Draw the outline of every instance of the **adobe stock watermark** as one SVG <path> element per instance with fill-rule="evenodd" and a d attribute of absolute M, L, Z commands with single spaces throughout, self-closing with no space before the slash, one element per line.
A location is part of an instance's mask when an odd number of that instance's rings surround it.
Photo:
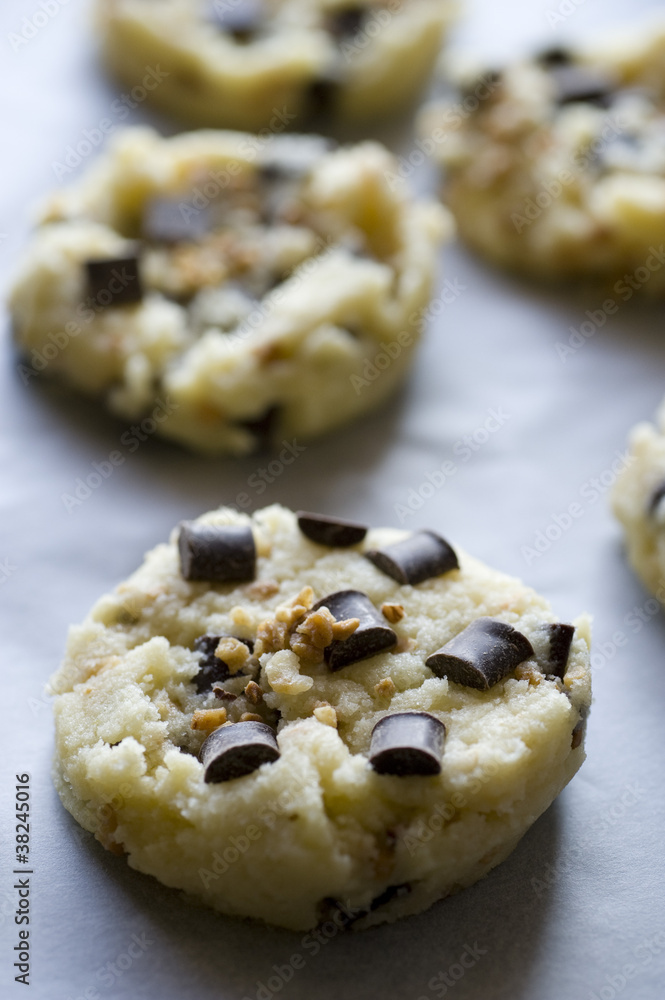
<path fill-rule="evenodd" d="M 14 52 L 17 52 L 31 41 L 56 17 L 63 7 L 67 7 L 72 0 L 41 0 L 36 9 L 32 14 L 23 18 L 20 27 L 17 31 L 8 33 L 7 38 Z"/>
<path fill-rule="evenodd" d="M 616 451 L 614 461 L 596 476 L 591 477 L 581 485 L 578 492 L 580 500 L 573 501 L 562 511 L 550 514 L 550 522 L 534 534 L 531 544 L 522 546 L 520 551 L 527 564 L 531 565 L 535 560 L 541 558 L 590 508 L 610 490 L 624 470 L 635 460 L 628 452 Z"/>
<path fill-rule="evenodd" d="M 62 160 L 56 160 L 51 163 L 51 167 L 57 179 L 61 180 L 75 171 L 85 159 L 91 155 L 95 149 L 101 146 L 107 136 L 115 131 L 119 123 L 127 119 L 131 111 L 140 105 L 170 74 L 157 65 L 153 67 L 146 65 L 143 79 L 128 92 L 123 94 L 111 103 L 107 115 L 98 121 L 97 125 L 91 128 L 83 128 L 80 139 L 66 147 Z"/>
<path fill-rule="evenodd" d="M 459 128 L 465 120 L 475 113 L 483 101 L 488 99 L 494 92 L 499 84 L 495 74 L 487 73 L 477 80 L 473 90 L 465 95 L 461 100 L 446 107 L 439 118 L 443 124 L 431 129 L 427 136 L 420 137 L 415 140 L 414 147 L 407 156 L 400 157 L 396 171 L 385 171 L 384 175 L 389 187 L 392 192 L 402 183 L 412 177 L 418 168 L 437 151 L 439 147 L 447 141 L 450 132 Z"/>
<path fill-rule="evenodd" d="M 19 568 L 11 562 L 9 557 L 6 557 L 0 561 L 0 586 L 6 583 L 17 570 Z"/>
<path fill-rule="evenodd" d="M 350 381 L 357 395 L 374 382 L 400 357 L 404 349 L 411 346 L 414 340 L 414 328 L 424 327 L 432 318 L 440 316 L 446 306 L 450 305 L 469 287 L 456 278 L 452 279 L 446 278 L 442 290 L 428 305 L 411 313 L 408 319 L 408 329 L 403 330 L 390 342 L 381 341 L 377 352 L 370 358 L 365 359 L 361 375 L 355 373 L 350 376 Z"/>
<path fill-rule="evenodd" d="M 587 0 L 562 0 L 555 8 L 548 9 L 545 14 L 548 23 L 553 29 L 564 22 L 580 8 Z"/>
<path fill-rule="evenodd" d="M 498 765 L 492 761 L 481 768 L 480 775 L 472 779 L 466 793 L 455 791 L 447 802 L 436 805 L 430 816 L 426 819 L 420 819 L 402 838 L 404 845 L 412 857 L 454 818 L 457 812 L 468 805 L 470 798 L 476 795 L 481 788 L 491 780 L 498 770 Z"/>
<path fill-rule="evenodd" d="M 616 629 L 610 637 L 601 642 L 595 642 L 590 659 L 592 668 L 596 673 L 607 666 L 616 656 L 619 651 L 627 645 L 631 637 L 637 634 L 658 615 L 662 612 L 665 599 L 665 580 L 661 578 L 655 592 L 657 597 L 649 597 L 641 606 L 635 605 L 624 617 L 622 623 L 625 628 Z"/>
<path fill-rule="evenodd" d="M 460 464 L 465 464 L 511 419 L 511 415 L 501 406 L 488 409 L 485 417 L 470 433 L 463 436 L 453 445 L 452 452 L 459 460 L 446 459 L 436 468 L 427 472 L 419 485 L 410 488 L 403 502 L 394 503 L 394 510 L 401 525 L 414 514 L 441 489 L 445 487 L 449 480 L 457 474 Z"/>
<path fill-rule="evenodd" d="M 659 271 L 665 263 L 665 247 L 662 243 L 658 248 L 651 246 L 643 265 L 638 266 L 632 273 L 626 274 L 614 284 L 613 289 L 619 300 L 609 297 L 598 308 L 585 311 L 586 319 L 577 327 L 569 326 L 570 334 L 566 342 L 557 341 L 554 346 L 558 357 L 564 364 L 570 356 L 575 355 L 607 322 L 608 317 L 617 313 L 621 304 L 627 302 L 649 282 L 652 275 Z"/>
<path fill-rule="evenodd" d="M 442 970 L 429 980 L 427 985 L 430 995 L 422 995 L 416 1000 L 431 1000 L 431 995 L 437 998 L 442 998 L 463 979 L 467 972 L 475 966 L 490 950 L 486 947 L 481 947 L 476 940 L 473 945 L 465 944 L 456 961 L 450 964 L 446 970 Z"/>
<path fill-rule="evenodd" d="M 626 123 L 614 118 L 608 118 L 607 123 L 602 130 L 598 138 L 592 141 L 574 154 L 569 169 L 561 169 L 553 179 L 541 181 L 537 194 L 525 199 L 520 212 L 512 212 L 510 218 L 518 235 L 542 216 L 563 193 L 594 160 L 600 151 L 604 148 L 625 130 Z"/>
<path fill-rule="evenodd" d="M 340 51 L 347 63 L 349 63 L 367 48 L 371 43 L 393 20 L 394 13 L 399 11 L 402 7 L 402 0 L 384 0 L 380 8 L 375 10 L 370 7 L 367 8 L 367 14 L 363 21 L 360 29 L 351 37 L 345 39 L 340 46 Z"/>
<path fill-rule="evenodd" d="M 604 984 L 589 993 L 588 1000 L 613 1000 L 622 993 L 630 981 L 639 976 L 656 958 L 660 958 L 665 951 L 665 930 L 661 929 L 651 936 L 640 941 L 632 950 L 632 955 L 634 962 L 626 963 L 617 971 L 606 974 Z"/>
<path fill-rule="evenodd" d="M 155 434 L 160 424 L 164 423 L 179 406 L 168 398 L 165 400 L 157 399 L 156 404 L 151 413 L 138 423 L 133 425 L 121 435 L 120 441 L 126 452 L 114 448 L 102 462 L 92 462 L 92 471 L 85 476 L 78 476 L 71 493 L 61 493 L 60 498 L 66 511 L 70 514 L 84 503 L 106 481 L 112 476 L 116 469 L 125 464 L 128 454 L 132 454 L 150 437 Z"/>

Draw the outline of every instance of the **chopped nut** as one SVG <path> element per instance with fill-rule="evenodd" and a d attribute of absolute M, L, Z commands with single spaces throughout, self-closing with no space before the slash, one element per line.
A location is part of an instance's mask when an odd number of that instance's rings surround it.
<path fill-rule="evenodd" d="M 257 683 L 253 681 L 250 681 L 245 688 L 244 692 L 247 698 L 252 704 L 256 705 L 263 700 L 263 692 Z"/>
<path fill-rule="evenodd" d="M 237 700 L 237 695 L 224 689 L 219 683 L 218 683 L 213 685 L 212 690 L 216 698 L 222 700 L 226 700 L 230 702 Z"/>
<path fill-rule="evenodd" d="M 288 645 L 288 627 L 286 623 L 272 620 L 261 623 L 257 631 L 257 637 L 255 645 L 255 656 L 260 656 L 264 653 L 268 653 L 275 652 L 286 649 Z"/>
<path fill-rule="evenodd" d="M 275 653 L 265 668 L 265 676 L 272 689 L 280 694 L 297 695 L 303 693 L 311 688 L 314 682 L 312 677 L 300 674 L 299 669 L 300 665 L 298 657 L 289 650 L 283 650 Z"/>
<path fill-rule="evenodd" d="M 395 623 L 401 620 L 404 616 L 404 609 L 402 605 L 390 603 L 385 602 L 381 607 L 381 611 L 385 618 L 391 623 Z"/>
<path fill-rule="evenodd" d="M 253 624 L 253 620 L 247 610 L 239 606 L 235 606 L 231 611 L 231 616 L 235 625 L 241 626 L 247 626 L 251 627 Z"/>
<path fill-rule="evenodd" d="M 240 717 L 239 722 L 264 722 L 263 718 L 259 715 L 255 713 L 245 712 Z"/>
<path fill-rule="evenodd" d="M 314 595 L 311 587 L 307 586 L 293 599 L 290 605 L 278 607 L 275 617 L 278 622 L 282 622 L 291 627 L 311 608 L 314 600 Z"/>
<path fill-rule="evenodd" d="M 251 584 L 247 589 L 247 596 L 253 600 L 263 600 L 275 595 L 280 590 L 279 585 L 275 581 L 269 580 L 262 581 L 260 580 Z"/>
<path fill-rule="evenodd" d="M 374 688 L 375 693 L 380 697 L 390 698 L 396 693 L 397 689 L 391 677 L 386 677 L 376 684 Z"/>
<path fill-rule="evenodd" d="M 397 644 L 394 648 L 394 653 L 412 652 L 416 647 L 416 641 L 410 637 L 403 636 L 399 639 Z"/>
<path fill-rule="evenodd" d="M 191 728 L 194 730 L 204 730 L 210 732 L 218 728 L 227 721 L 227 709 L 223 707 L 218 709 L 200 710 L 194 712 L 191 721 Z"/>
<path fill-rule="evenodd" d="M 324 606 L 315 611 L 309 613 L 297 627 L 291 638 L 290 645 L 298 657 L 308 663 L 318 663 L 323 661 L 323 650 L 335 639 L 346 639 L 359 625 L 359 620 L 354 618 L 336 622 L 328 608 Z"/>
<path fill-rule="evenodd" d="M 215 651 L 215 656 L 224 662 L 232 675 L 242 670 L 250 656 L 250 652 L 248 646 L 240 640 L 232 637 L 223 637 L 219 642 Z"/>
<path fill-rule="evenodd" d="M 529 663 L 521 663 L 515 669 L 514 676 L 519 680 L 523 679 L 528 681 L 530 685 L 538 686 L 544 678 L 542 674 Z"/>
<path fill-rule="evenodd" d="M 317 720 L 325 725 L 337 728 L 337 713 L 332 705 L 324 703 L 316 707 L 315 706 L 313 713 Z"/>

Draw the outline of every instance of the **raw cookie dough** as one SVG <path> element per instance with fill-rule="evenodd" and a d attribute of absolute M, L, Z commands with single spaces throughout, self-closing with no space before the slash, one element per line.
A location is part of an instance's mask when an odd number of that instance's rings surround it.
<path fill-rule="evenodd" d="M 439 899 L 474 882 L 500 862 L 573 776 L 584 759 L 584 724 L 590 702 L 589 623 L 557 624 L 547 602 L 519 581 L 494 571 L 431 533 L 375 528 L 354 544 L 339 536 L 334 547 L 309 540 L 292 512 L 276 504 L 249 516 L 224 507 L 174 531 L 170 541 L 152 550 L 137 573 L 97 603 L 84 623 L 71 631 L 65 662 L 52 681 L 56 720 L 56 786 L 67 809 L 110 850 L 126 854 L 130 865 L 221 910 L 302 931 L 329 920 L 356 929 L 421 911 Z M 188 576 L 239 574 L 245 583 L 184 580 L 180 556 Z M 473 659 L 483 678 L 457 676 Z M 255 549 L 254 579 L 246 579 Z M 401 573 L 418 584 L 396 582 Z"/>
<path fill-rule="evenodd" d="M 26 384 L 40 373 L 61 375 L 78 388 L 103 400 L 114 413 L 198 450 L 243 454 L 271 443 L 312 437 L 371 410 L 388 397 L 406 373 L 423 324 L 437 264 L 436 250 L 450 230 L 450 219 L 441 207 L 392 190 L 387 179 L 395 161 L 385 148 L 374 142 L 334 149 L 318 137 L 281 137 L 265 140 L 241 133 L 200 131 L 165 140 L 148 128 L 127 129 L 79 182 L 52 197 L 9 297 L 15 335 L 26 359 L 18 370 Z"/>
<path fill-rule="evenodd" d="M 426 84 L 432 72 L 455 7 L 451 0 L 247 0 L 99 0 L 99 19 L 105 62 L 136 100 L 148 99 L 153 105 L 193 126 L 282 131 L 286 126 L 303 130 L 318 111 L 344 122 L 365 121 L 394 114 L 410 106 Z"/>
<path fill-rule="evenodd" d="M 655 594 L 665 604 L 665 401 L 660 407 L 655 426 L 646 422 L 641 423 L 632 430 L 626 466 L 615 486 L 612 495 L 612 508 L 624 529 L 626 546 L 629 562 L 648 590 Z"/>
<path fill-rule="evenodd" d="M 443 197 L 456 218 L 461 236 L 475 249 L 499 264 L 542 279 L 598 279 L 611 286 L 619 302 L 628 300 L 637 291 L 660 296 L 665 290 L 665 71 L 665 23 L 654 28 L 603 43 L 592 50 L 554 48 L 495 72 L 463 74 L 457 102 L 429 106 L 421 115 L 421 142 L 427 141 L 444 170 Z"/>

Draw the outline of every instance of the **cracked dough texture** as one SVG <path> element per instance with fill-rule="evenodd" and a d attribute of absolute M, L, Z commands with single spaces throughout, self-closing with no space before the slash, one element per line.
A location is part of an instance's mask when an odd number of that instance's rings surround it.
<path fill-rule="evenodd" d="M 665 603 L 665 511 L 662 501 L 650 512 L 651 502 L 655 491 L 665 483 L 665 402 L 660 408 L 655 425 L 644 422 L 636 426 L 631 433 L 627 466 L 614 487 L 611 499 L 613 510 L 623 527 L 628 558 L 631 565 L 648 590 L 655 594 L 661 602 Z"/>
<path fill-rule="evenodd" d="M 359 35 L 338 40 L 322 26 L 326 16 L 350 6 L 338 0 L 271 0 L 267 5 L 270 18 L 265 35 L 241 45 L 206 20 L 204 0 L 99 0 L 98 17 L 105 61 L 112 72 L 129 88 L 140 85 L 150 66 L 168 75 L 146 93 L 149 102 L 192 126 L 235 128 L 254 131 L 273 126 L 279 111 L 301 130 L 316 109 L 311 97 L 312 85 L 332 78 L 337 84 L 325 99 L 330 112 L 338 121 L 359 122 L 395 114 L 410 106 L 425 86 L 433 70 L 455 5 L 448 0 L 392 0 L 376 5 L 370 0 L 353 3 L 353 8 L 367 7 L 368 19 Z"/>
<path fill-rule="evenodd" d="M 273 444 L 285 437 L 311 438 L 379 406 L 405 376 L 419 336 L 435 273 L 438 247 L 450 230 L 450 219 L 436 203 L 418 202 L 390 188 L 387 178 L 395 159 L 374 141 L 332 151 L 317 137 L 282 137 L 264 141 L 242 133 L 202 131 L 165 139 L 149 128 L 125 129 L 80 182 L 52 197 L 11 291 L 10 306 L 16 339 L 27 359 L 20 371 L 27 383 L 40 372 L 62 376 L 79 389 L 104 400 L 112 412 L 125 419 L 145 418 L 163 401 L 170 415 L 157 424 L 157 432 L 197 450 L 246 454 L 263 444 L 250 427 L 272 410 L 278 412 Z M 217 225 L 211 250 L 181 243 L 174 248 L 142 243 L 139 247 L 144 296 L 138 304 L 102 308 L 86 293 L 85 260 L 133 253 L 147 207 L 159 196 L 173 199 L 191 215 L 218 205 L 228 214 Z M 278 161 L 301 173 L 283 193 L 284 220 L 265 221 L 261 168 Z"/>
<path fill-rule="evenodd" d="M 370 530 L 363 544 L 347 550 L 325 548 L 303 537 L 291 512 L 275 504 L 249 517 L 226 508 L 202 516 L 205 523 L 251 523 L 259 552 L 256 582 L 243 585 L 188 583 L 180 575 L 175 536 L 149 553 L 142 567 L 118 589 L 98 602 L 84 623 L 72 630 L 64 663 L 52 681 L 56 721 L 56 784 L 65 807 L 109 849 L 126 852 L 130 865 L 227 913 L 252 917 L 293 929 L 309 929 L 322 919 L 322 901 L 333 899 L 362 912 L 389 887 L 411 885 L 411 891 L 380 906 L 355 925 L 362 927 L 421 911 L 437 900 L 472 883 L 498 864 L 572 777 L 584 759 L 583 745 L 571 748 L 571 734 L 585 716 L 590 702 L 589 631 L 587 618 L 579 618 L 564 681 L 545 678 L 534 662 L 484 693 L 434 677 L 425 664 L 427 656 L 480 615 L 494 616 L 532 637 L 539 623 L 555 620 L 547 602 L 526 586 L 459 552 L 461 569 L 414 586 L 397 584 L 361 555 L 363 550 L 405 536 L 395 529 Z M 347 586 L 365 591 L 378 608 L 384 601 L 403 605 L 405 616 L 393 626 L 401 640 L 397 648 L 331 674 L 323 667 L 291 666 L 291 684 L 284 684 L 284 669 L 269 669 L 280 653 L 262 655 L 258 678 L 268 707 L 281 711 L 278 734 L 281 759 L 243 778 L 217 785 L 205 784 L 189 720 L 196 709 L 220 706 L 213 694 L 197 694 L 192 679 L 199 669 L 193 641 L 204 632 L 253 637 L 259 624 L 306 587 L 312 586 L 315 599 Z M 432 777 L 379 776 L 366 759 L 372 727 L 386 713 L 413 709 L 430 711 L 448 727 L 440 776 Z M 338 728 L 323 723 L 313 712 L 323 702 L 335 708 Z M 388 691 L 380 695 L 375 686 L 388 676 Z"/>
<path fill-rule="evenodd" d="M 665 291 L 665 142 L 665 23 L 661 21 L 654 26 L 602 41 L 592 48 L 570 52 L 575 65 L 608 74 L 617 86 L 608 108 L 580 102 L 558 105 L 553 74 L 534 58 L 503 67 L 498 80 L 459 71 L 460 93 L 456 102 L 431 104 L 420 114 L 420 134 L 433 142 L 433 154 L 444 169 L 442 197 L 454 214 L 460 234 L 469 245 L 498 264 L 540 279 L 592 279 L 612 288 L 625 301 L 639 289 L 645 295 L 662 295 Z"/>

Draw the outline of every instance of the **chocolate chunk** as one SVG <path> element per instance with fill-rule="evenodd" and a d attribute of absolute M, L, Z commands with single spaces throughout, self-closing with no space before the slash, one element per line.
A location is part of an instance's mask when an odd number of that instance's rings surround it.
<path fill-rule="evenodd" d="M 581 66 L 572 65 L 554 66 L 552 74 L 556 87 L 556 101 L 561 106 L 577 102 L 582 102 L 606 107 L 610 105 L 614 92 L 614 84 L 612 79 L 607 75 L 598 71 Z"/>
<path fill-rule="evenodd" d="M 199 756 L 205 767 L 204 779 L 206 783 L 218 783 L 241 777 L 252 772 L 265 763 L 272 763 L 280 757 L 276 737 L 271 727 L 262 722 L 246 721 L 220 727 L 212 732 L 202 745 Z"/>
<path fill-rule="evenodd" d="M 328 13 L 325 22 L 326 29 L 340 41 L 355 36 L 362 28 L 367 12 L 367 7 L 359 6 L 352 6 Z"/>
<path fill-rule="evenodd" d="M 541 665 L 547 674 L 553 675 L 563 679 L 565 674 L 572 641 L 575 630 L 574 625 L 561 623 L 544 623 L 539 630 L 547 635 L 549 646 L 547 658 Z"/>
<path fill-rule="evenodd" d="M 214 683 L 226 680 L 233 675 L 228 666 L 223 660 L 216 656 L 215 652 L 220 641 L 225 638 L 237 638 L 232 636 L 206 634 L 197 638 L 194 643 L 194 649 L 201 654 L 199 661 L 200 671 L 193 679 L 199 694 L 211 690 Z M 254 645 L 252 640 L 246 639 L 238 639 L 248 647 L 251 654 Z M 235 676 L 244 675 L 243 670 L 237 670 Z"/>
<path fill-rule="evenodd" d="M 487 690 L 504 678 L 519 664 L 533 655 L 533 648 L 525 636 L 506 623 L 487 617 L 482 617 L 475 620 L 445 645 L 428 657 L 426 664 L 438 677 L 447 677 L 455 683 L 483 690 Z"/>
<path fill-rule="evenodd" d="M 401 883 L 403 884 L 389 886 L 378 896 L 371 901 L 369 909 L 372 912 L 397 898 L 403 898 L 411 893 L 413 886 L 409 883 Z"/>
<path fill-rule="evenodd" d="M 367 532 L 367 527 L 353 522 L 317 514 L 300 511 L 297 515 L 299 529 L 307 538 L 321 545 L 332 547 L 347 547 L 355 545 L 363 540 Z"/>
<path fill-rule="evenodd" d="M 401 541 L 378 550 L 369 550 L 364 554 L 378 569 L 401 584 L 417 584 L 425 580 L 459 568 L 458 558 L 454 550 L 443 538 L 431 531 L 419 531 Z"/>
<path fill-rule="evenodd" d="M 648 513 L 651 517 L 654 515 L 661 502 L 665 496 L 665 482 L 663 482 L 654 490 L 649 501 L 648 508 Z"/>
<path fill-rule="evenodd" d="M 182 575 L 187 580 L 202 580 L 218 582 L 240 582 L 253 579 L 255 574 L 256 551 L 252 529 L 247 525 L 227 525 L 199 524 L 192 522 L 184 522 L 181 526 L 178 543 Z"/>
<path fill-rule="evenodd" d="M 254 447 L 256 451 L 265 451 L 269 449 L 276 435 L 276 429 L 280 418 L 281 408 L 277 405 L 273 405 L 257 417 L 246 420 L 238 421 L 238 423 L 252 434 L 255 438 Z"/>
<path fill-rule="evenodd" d="M 580 719 L 580 720 L 573 729 L 571 739 L 571 748 L 575 749 L 583 743 L 586 732 L 586 719 Z"/>
<path fill-rule="evenodd" d="M 87 277 L 88 293 L 94 298 L 96 303 L 103 308 L 134 304 L 142 300 L 143 290 L 139 270 L 139 261 L 135 253 L 121 257 L 100 259 L 90 259 L 85 262 Z"/>
<path fill-rule="evenodd" d="M 370 657 L 395 646 L 398 640 L 396 633 L 385 624 L 385 620 L 365 593 L 355 590 L 345 590 L 333 593 L 323 598 L 313 606 L 312 611 L 326 606 L 337 622 L 352 618 L 359 618 L 360 625 L 348 638 L 335 640 L 324 649 L 324 658 L 331 671 L 336 671 L 348 665 Z"/>
<path fill-rule="evenodd" d="M 385 716 L 375 725 L 372 732 L 369 756 L 370 763 L 377 773 L 404 776 L 422 775 L 427 776 L 439 774 L 441 770 L 441 760 L 446 730 L 444 724 L 427 712 L 403 712 Z"/>
<path fill-rule="evenodd" d="M 246 43 L 252 40 L 261 27 L 265 16 L 264 3 L 260 0 L 216 0 L 208 4 L 207 20 L 219 29 L 230 35 L 239 43 Z"/>
<path fill-rule="evenodd" d="M 312 81 L 309 85 L 305 102 L 305 112 L 308 117 L 320 115 L 330 115 L 333 111 L 338 98 L 340 83 L 339 75 L 333 71 Z"/>
<path fill-rule="evenodd" d="M 534 59 L 537 63 L 546 68 L 550 68 L 568 65 L 573 62 L 573 57 L 571 51 L 562 46 L 552 46 L 542 50 L 535 55 Z"/>
<path fill-rule="evenodd" d="M 197 209 L 189 201 L 163 197 L 156 197 L 147 202 L 142 227 L 143 235 L 146 239 L 157 242 L 174 243 L 199 240 L 209 231 L 212 225 L 211 212 L 207 209 Z"/>

